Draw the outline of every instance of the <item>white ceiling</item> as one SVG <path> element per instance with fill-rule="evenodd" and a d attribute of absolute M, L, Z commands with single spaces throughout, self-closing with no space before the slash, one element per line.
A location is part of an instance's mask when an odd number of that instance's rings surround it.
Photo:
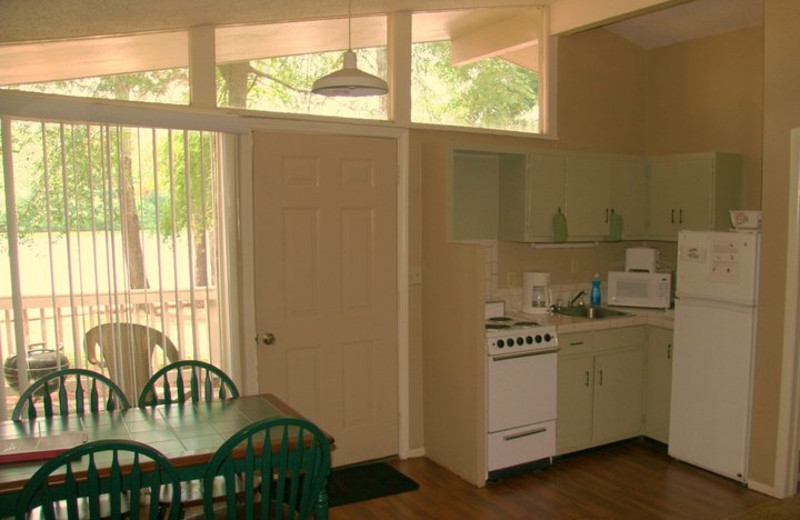
<path fill-rule="evenodd" d="M 467 10 L 482 8 L 532 7 L 543 4 L 550 4 L 555 0 L 311 0 L 52 0 L 0 0 L 0 43 L 27 42 L 73 38 L 101 35 L 119 35 L 133 32 L 177 30 L 204 25 L 222 26 L 240 24 L 259 24 L 344 18 L 349 13 L 356 17 L 406 11 L 411 12 Z"/>
<path fill-rule="evenodd" d="M 605 26 L 605 28 L 635 43 L 645 49 L 651 49 L 686 41 L 741 29 L 763 25 L 763 5 L 765 0 L 695 0 L 672 7 Z"/>
<path fill-rule="evenodd" d="M 655 6 L 662 2 L 678 6 L 608 25 L 609 29 L 647 49 L 752 26 L 763 24 L 763 0 L 468 0 L 298 0 L 168 0 L 60 0 L 0 0 L 0 39 L 0 43 L 49 40 L 146 31 L 166 31 L 207 24 L 220 25 L 279 22 L 293 20 L 317 20 L 341 18 L 351 8 L 354 17 L 407 10 L 413 12 L 463 10 L 485 7 L 528 7 L 544 4 L 572 6 L 570 17 L 590 13 L 617 19 L 626 6 L 632 12 L 647 6 Z"/>

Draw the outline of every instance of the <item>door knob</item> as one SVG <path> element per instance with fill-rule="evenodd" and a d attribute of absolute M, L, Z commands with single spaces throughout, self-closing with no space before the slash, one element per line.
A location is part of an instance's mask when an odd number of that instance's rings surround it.
<path fill-rule="evenodd" d="M 275 343 L 276 339 L 274 335 L 270 332 L 265 332 L 267 333 L 263 333 L 260 337 L 260 341 L 265 345 L 271 345 Z"/>

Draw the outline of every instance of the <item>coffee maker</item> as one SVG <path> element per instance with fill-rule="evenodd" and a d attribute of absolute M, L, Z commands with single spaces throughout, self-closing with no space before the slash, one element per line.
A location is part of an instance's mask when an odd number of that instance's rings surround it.
<path fill-rule="evenodd" d="M 550 287 L 550 273 L 544 272 L 539 272 L 525 271 L 523 274 L 523 293 L 522 312 L 536 314 L 549 312 L 548 311 L 552 303 L 552 299 Z"/>

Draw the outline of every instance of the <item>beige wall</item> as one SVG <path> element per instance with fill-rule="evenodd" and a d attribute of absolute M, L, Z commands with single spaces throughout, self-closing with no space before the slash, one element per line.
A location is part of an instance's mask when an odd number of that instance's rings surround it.
<path fill-rule="evenodd" d="M 604 30 L 595 30 L 561 38 L 558 45 L 558 146 L 563 149 L 638 154 L 645 153 L 645 109 L 646 89 L 645 62 L 646 52 L 624 39 Z"/>
<path fill-rule="evenodd" d="M 800 65 L 797 58 L 800 47 L 800 3 L 795 0 L 770 0 L 765 2 L 764 74 L 763 195 L 763 238 L 759 303 L 762 309 L 779 309 L 779 312 L 762 312 L 759 316 L 756 358 L 756 377 L 751 438 L 750 479 L 768 485 L 774 483 L 776 436 L 788 434 L 777 430 L 778 397 L 781 363 L 781 353 L 783 337 L 783 305 L 785 293 L 785 259 L 789 193 L 789 131 L 800 126 Z"/>
<path fill-rule="evenodd" d="M 660 154 L 717 151 L 743 153 L 743 209 L 761 209 L 761 179 L 763 115 L 763 28 L 754 28 L 651 50 L 647 56 L 647 154 Z"/>

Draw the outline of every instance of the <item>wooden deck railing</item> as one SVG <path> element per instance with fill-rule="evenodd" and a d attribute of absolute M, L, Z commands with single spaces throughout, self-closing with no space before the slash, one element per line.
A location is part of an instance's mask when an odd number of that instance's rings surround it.
<path fill-rule="evenodd" d="M 121 321 L 144 324 L 164 332 L 178 348 L 181 359 L 203 359 L 220 366 L 222 358 L 216 290 L 203 289 L 192 291 L 187 290 L 158 292 L 148 291 L 137 291 L 126 294 L 125 299 L 108 293 L 95 293 L 88 295 L 29 296 L 23 298 L 22 326 L 24 331 L 24 345 L 29 346 L 42 344 L 48 348 L 60 348 L 70 361 L 71 367 L 81 367 L 99 370 L 97 366 L 88 363 L 83 345 L 84 332 L 97 324 Z M 0 357 L 4 363 L 9 357 L 17 354 L 15 335 L 14 315 L 11 298 L 0 298 Z M 16 402 L 17 392 L 9 387 L 4 377 L 5 395 L 9 403 Z"/>

